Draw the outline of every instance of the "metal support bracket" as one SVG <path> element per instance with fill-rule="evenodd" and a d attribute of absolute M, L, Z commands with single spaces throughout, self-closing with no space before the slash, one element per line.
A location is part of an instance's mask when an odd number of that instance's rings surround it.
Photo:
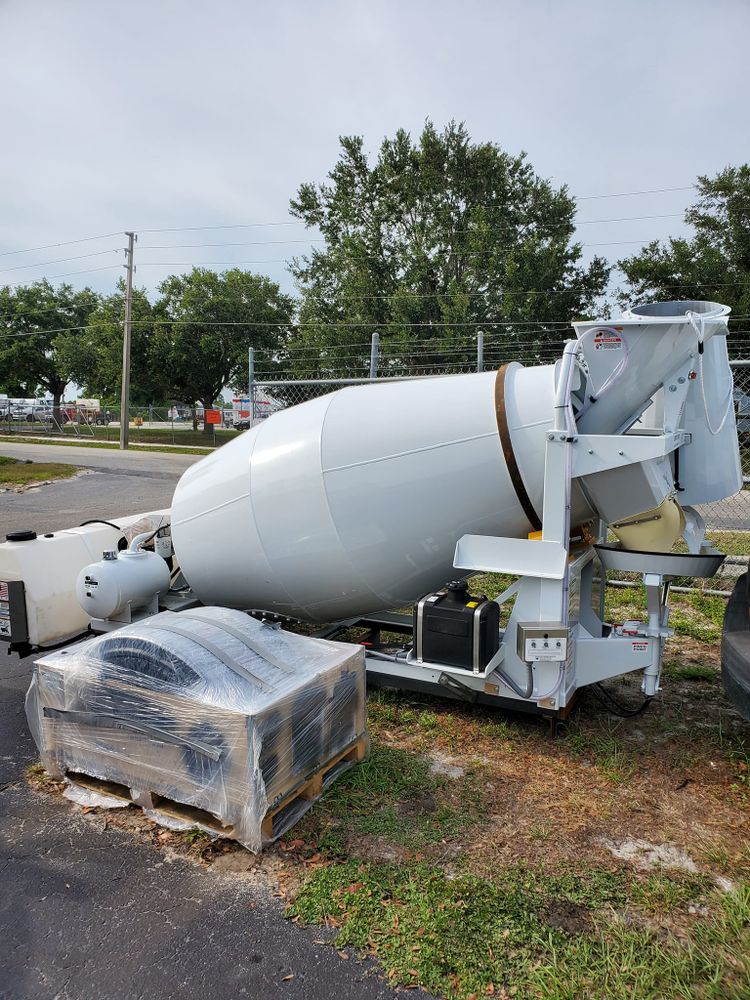
<path fill-rule="evenodd" d="M 691 435 L 684 431 L 680 430 L 668 433 L 658 434 L 597 435 L 593 434 L 579 435 L 573 445 L 573 477 L 580 477 L 658 458 L 671 453 L 681 446 L 690 443 Z"/>

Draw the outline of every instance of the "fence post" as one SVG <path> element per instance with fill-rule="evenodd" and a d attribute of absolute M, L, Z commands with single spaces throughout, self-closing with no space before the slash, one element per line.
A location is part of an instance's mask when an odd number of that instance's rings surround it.
<path fill-rule="evenodd" d="M 370 367 L 369 375 L 370 379 L 374 379 L 377 377 L 379 357 L 379 343 L 380 337 L 378 332 L 373 332 L 371 339 L 371 344 Z"/>
<path fill-rule="evenodd" d="M 249 346 L 248 355 L 248 390 L 250 427 L 254 426 L 254 406 L 255 376 L 254 353 L 254 348 Z"/>
<path fill-rule="evenodd" d="M 484 333 L 480 330 L 477 335 L 477 372 L 482 372 L 484 364 Z"/>

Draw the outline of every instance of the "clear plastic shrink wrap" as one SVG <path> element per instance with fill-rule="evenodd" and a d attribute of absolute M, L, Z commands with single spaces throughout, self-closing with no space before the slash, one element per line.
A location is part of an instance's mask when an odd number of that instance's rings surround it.
<path fill-rule="evenodd" d="M 85 775 L 116 784 L 135 802 L 175 816 L 175 804 L 181 804 L 187 823 L 219 829 L 255 852 L 285 831 L 307 810 L 332 779 L 367 753 L 364 650 L 360 647 L 296 635 L 229 609 L 203 607 L 180 613 L 167 612 L 37 659 L 26 701 L 27 718 L 45 769 L 55 777 Z"/>

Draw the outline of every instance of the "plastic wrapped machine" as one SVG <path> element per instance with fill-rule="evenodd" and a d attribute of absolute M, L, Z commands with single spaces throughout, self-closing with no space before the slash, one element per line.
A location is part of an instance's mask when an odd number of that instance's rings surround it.
<path fill-rule="evenodd" d="M 98 786 L 146 808 L 232 837 L 254 852 L 292 826 L 337 775 L 367 754 L 364 650 L 360 647 L 295 635 L 230 609 L 203 607 L 180 613 L 165 612 L 119 630 L 49 654 L 36 661 L 26 703 L 28 722 L 48 773 L 86 784 L 86 775 L 108 785 Z"/>

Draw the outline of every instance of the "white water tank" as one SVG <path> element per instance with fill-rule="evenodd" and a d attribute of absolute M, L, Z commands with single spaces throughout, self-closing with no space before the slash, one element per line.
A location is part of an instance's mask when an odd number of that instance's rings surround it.
<path fill-rule="evenodd" d="M 187 580 L 203 603 L 272 610 L 313 621 L 327 621 L 405 605 L 456 576 L 452 561 L 457 540 L 465 533 L 526 537 L 541 517 L 546 433 L 552 422 L 555 366 L 525 368 L 515 363 L 495 372 L 349 387 L 277 413 L 188 469 L 179 482 L 173 499 L 171 520 L 173 543 Z M 579 496 L 573 516 L 589 513 Z M 499 427 L 504 421 L 508 428 L 502 441 Z"/>

